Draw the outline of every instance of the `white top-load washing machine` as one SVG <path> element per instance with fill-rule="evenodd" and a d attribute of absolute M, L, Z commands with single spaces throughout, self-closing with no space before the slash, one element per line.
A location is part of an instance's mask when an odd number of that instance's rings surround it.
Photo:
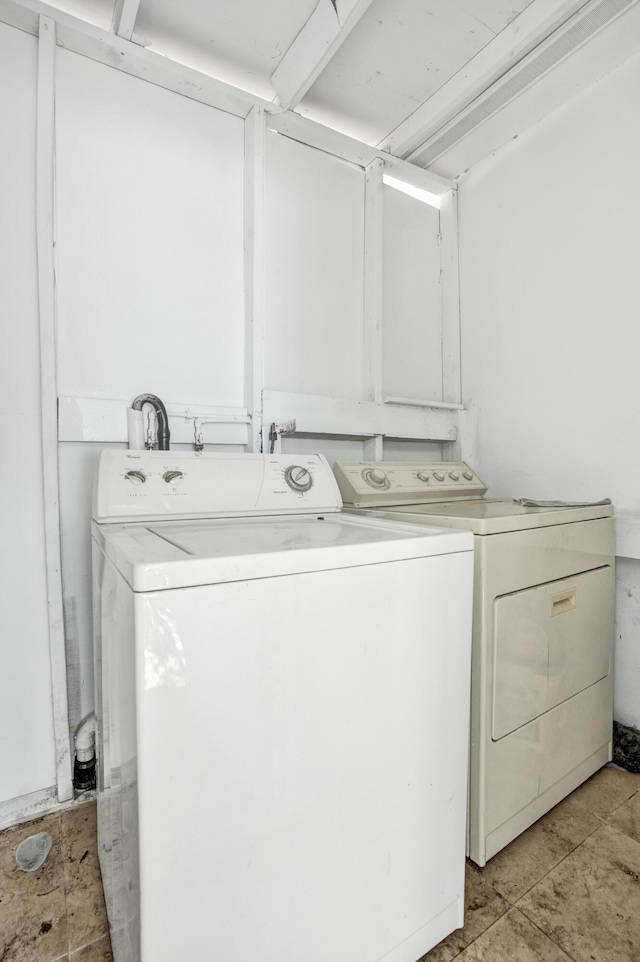
<path fill-rule="evenodd" d="M 337 462 L 335 471 L 344 502 L 368 516 L 469 530 L 475 536 L 475 568 L 468 835 L 468 855 L 480 866 L 612 758 L 612 674 L 614 619 L 614 525 L 611 504 L 550 507 L 526 506 L 512 500 L 495 500 L 484 497 L 487 488 L 467 463 Z"/>
<path fill-rule="evenodd" d="M 102 453 L 95 492 L 93 528 L 100 856 L 116 962 L 168 962 L 200 960 L 282 962 L 413 962 L 462 922 L 474 539 L 467 533 L 344 515 L 334 475 L 321 456 L 276 456 L 107 450 Z"/>

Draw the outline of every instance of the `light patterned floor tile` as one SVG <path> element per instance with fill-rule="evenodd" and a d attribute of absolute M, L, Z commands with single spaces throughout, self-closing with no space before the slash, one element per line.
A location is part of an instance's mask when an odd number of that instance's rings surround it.
<path fill-rule="evenodd" d="M 628 801 L 619 807 L 608 819 L 607 823 L 627 835 L 640 842 L 640 792 L 638 792 Z"/>
<path fill-rule="evenodd" d="M 111 948 L 111 944 L 108 936 L 103 938 L 71 953 L 70 958 L 71 962 L 113 962 L 113 958 Z"/>
<path fill-rule="evenodd" d="M 513 904 L 584 840 L 601 826 L 601 821 L 569 797 L 550 811 L 489 861 L 482 871 L 486 880 L 494 887 L 496 891 Z"/>
<path fill-rule="evenodd" d="M 608 765 L 601 769 L 573 792 L 569 797 L 577 804 L 602 819 L 607 819 L 619 806 L 623 804 L 633 795 L 640 790 L 640 774 L 636 774 Z"/>
<path fill-rule="evenodd" d="M 551 872 L 518 903 L 518 908 L 577 962 L 637 962 L 640 957 L 640 843 L 607 825 L 603 826 Z"/>
<path fill-rule="evenodd" d="M 60 816 L 53 814 L 4 830 L 0 835 L 0 959 L 4 962 L 51 962 L 62 957 L 66 959 L 68 950 L 68 935 L 65 900 Z M 44 831 L 52 836 L 52 848 L 41 868 L 32 872 L 24 872 L 15 861 L 15 849 L 25 838 Z"/>
<path fill-rule="evenodd" d="M 468 945 L 497 920 L 509 908 L 508 904 L 492 887 L 484 878 L 481 870 L 471 863 L 467 863 L 465 883 L 465 921 L 464 928 L 456 930 L 424 956 L 420 962 L 450 962 Z"/>
<path fill-rule="evenodd" d="M 71 951 L 101 939 L 108 934 L 108 924 L 97 852 L 96 803 L 90 802 L 64 811 L 61 816 L 66 900 L 69 931 L 69 946 Z"/>
<path fill-rule="evenodd" d="M 570 958 L 516 909 L 512 908 L 482 935 L 458 956 L 457 962 L 571 962 Z"/>

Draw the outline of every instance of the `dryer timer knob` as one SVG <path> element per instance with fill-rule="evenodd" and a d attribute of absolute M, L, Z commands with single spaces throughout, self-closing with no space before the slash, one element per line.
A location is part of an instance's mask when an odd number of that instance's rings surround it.
<path fill-rule="evenodd" d="M 387 489 L 390 485 L 387 475 L 382 469 L 370 468 L 363 471 L 362 476 L 366 483 L 375 488 L 382 489 Z"/>

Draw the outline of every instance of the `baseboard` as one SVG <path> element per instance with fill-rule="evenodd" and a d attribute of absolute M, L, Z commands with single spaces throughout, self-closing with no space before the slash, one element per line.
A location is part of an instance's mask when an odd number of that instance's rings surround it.
<path fill-rule="evenodd" d="M 635 773 L 640 773 L 640 731 L 622 724 L 614 721 L 613 726 L 614 745 L 613 754 L 613 762 L 620 767 Z"/>
<path fill-rule="evenodd" d="M 68 808 L 96 798 L 96 792 L 85 792 L 76 799 L 59 802 L 56 785 L 52 787 L 4 801 L 0 801 L 0 831 L 13 825 L 28 822 L 43 815 Z"/>

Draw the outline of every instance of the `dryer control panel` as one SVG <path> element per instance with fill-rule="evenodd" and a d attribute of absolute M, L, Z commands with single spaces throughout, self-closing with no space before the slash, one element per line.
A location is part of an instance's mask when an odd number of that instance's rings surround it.
<path fill-rule="evenodd" d="M 334 471 L 345 505 L 356 507 L 371 507 L 478 499 L 485 494 L 487 487 L 466 462 L 394 462 L 388 461 L 370 462 L 335 462 Z"/>

